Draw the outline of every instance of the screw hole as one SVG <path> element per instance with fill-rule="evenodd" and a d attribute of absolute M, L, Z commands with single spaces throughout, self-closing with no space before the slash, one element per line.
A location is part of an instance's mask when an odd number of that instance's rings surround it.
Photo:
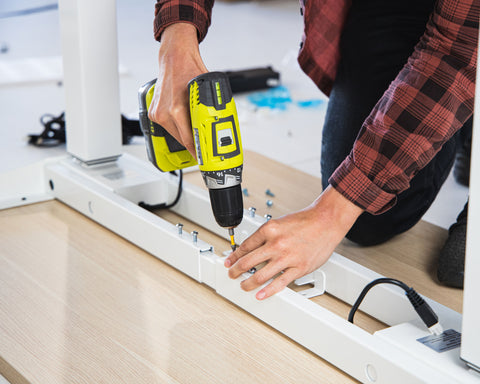
<path fill-rule="evenodd" d="M 368 380 L 371 382 L 376 382 L 378 378 L 377 372 L 374 366 L 370 364 L 367 364 L 365 368 L 365 372 Z"/>

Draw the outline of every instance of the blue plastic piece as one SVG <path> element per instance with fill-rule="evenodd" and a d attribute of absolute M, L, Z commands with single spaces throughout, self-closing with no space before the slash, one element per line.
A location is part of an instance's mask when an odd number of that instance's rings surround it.
<path fill-rule="evenodd" d="M 283 86 L 279 86 L 265 91 L 260 92 L 256 92 L 248 96 L 248 100 L 258 107 L 266 107 L 272 109 L 276 109 L 285 110 L 288 104 L 293 103 L 289 92 L 287 88 Z"/>
<path fill-rule="evenodd" d="M 293 102 L 289 90 L 284 86 L 278 86 L 267 90 L 253 93 L 248 96 L 248 100 L 256 106 L 278 110 L 286 110 L 289 104 L 295 103 L 298 107 L 305 108 L 315 108 L 322 105 L 326 102 L 321 99 L 302 100 Z"/>
<path fill-rule="evenodd" d="M 310 100 L 296 101 L 297 106 L 304 108 L 312 108 L 320 106 L 324 103 L 324 100 L 318 99 L 314 99 Z"/>

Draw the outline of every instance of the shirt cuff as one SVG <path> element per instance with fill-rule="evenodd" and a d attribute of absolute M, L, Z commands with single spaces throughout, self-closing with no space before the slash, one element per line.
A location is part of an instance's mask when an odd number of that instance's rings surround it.
<path fill-rule="evenodd" d="M 210 22 L 210 16 L 209 11 L 198 7 L 194 2 L 185 2 L 181 5 L 177 2 L 167 2 L 161 1 L 156 3 L 155 8 L 154 31 L 154 36 L 157 41 L 161 41 L 161 36 L 164 30 L 169 26 L 176 23 L 186 23 L 194 25 L 197 30 L 197 35 L 199 43 L 205 38 Z"/>
<path fill-rule="evenodd" d="M 377 215 L 386 212 L 396 204 L 397 199 L 396 195 L 383 190 L 371 181 L 354 163 L 350 156 L 344 160 L 329 179 L 329 183 L 340 193 L 349 200 L 361 208 L 372 214 Z"/>

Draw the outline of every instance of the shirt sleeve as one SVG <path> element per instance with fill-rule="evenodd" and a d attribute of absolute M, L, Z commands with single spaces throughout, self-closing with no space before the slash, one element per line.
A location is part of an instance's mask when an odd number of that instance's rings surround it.
<path fill-rule="evenodd" d="M 329 180 L 330 184 L 352 202 L 374 215 L 383 213 L 395 205 L 397 194 L 407 189 L 413 176 L 428 163 L 453 135 L 472 116 L 474 99 L 480 5 L 478 0 L 439 0 L 436 4 L 423 36 L 404 67 L 376 105 L 362 126 L 351 153 L 336 170 Z"/>
<path fill-rule="evenodd" d="M 189 23 L 194 25 L 197 29 L 198 39 L 200 43 L 205 37 L 211 22 L 211 14 L 214 0 L 157 0 L 155 7 L 154 32 L 154 36 L 156 40 L 160 41 L 163 30 L 170 25 L 179 22 Z"/>

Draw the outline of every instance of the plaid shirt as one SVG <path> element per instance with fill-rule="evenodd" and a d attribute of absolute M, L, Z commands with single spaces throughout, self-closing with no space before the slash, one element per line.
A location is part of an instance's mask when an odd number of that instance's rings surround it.
<path fill-rule="evenodd" d="M 472 116 L 475 88 L 480 0 L 438 0 L 421 39 L 405 65 L 364 122 L 351 152 L 328 181 L 334 188 L 351 201 L 372 214 L 380 214 L 391 208 L 396 203 L 396 195 L 408 188 L 411 178 L 433 158 L 445 142 Z M 298 59 L 302 68 L 325 94 L 329 94 L 335 77 L 339 56 L 338 43 L 351 0 L 308 0 L 305 6 L 301 3 L 305 27 L 302 47 Z M 199 42 L 205 37 L 211 18 L 212 0 L 157 0 L 154 27 L 157 41 L 166 26 L 179 21 L 192 23 L 197 27 Z"/>

